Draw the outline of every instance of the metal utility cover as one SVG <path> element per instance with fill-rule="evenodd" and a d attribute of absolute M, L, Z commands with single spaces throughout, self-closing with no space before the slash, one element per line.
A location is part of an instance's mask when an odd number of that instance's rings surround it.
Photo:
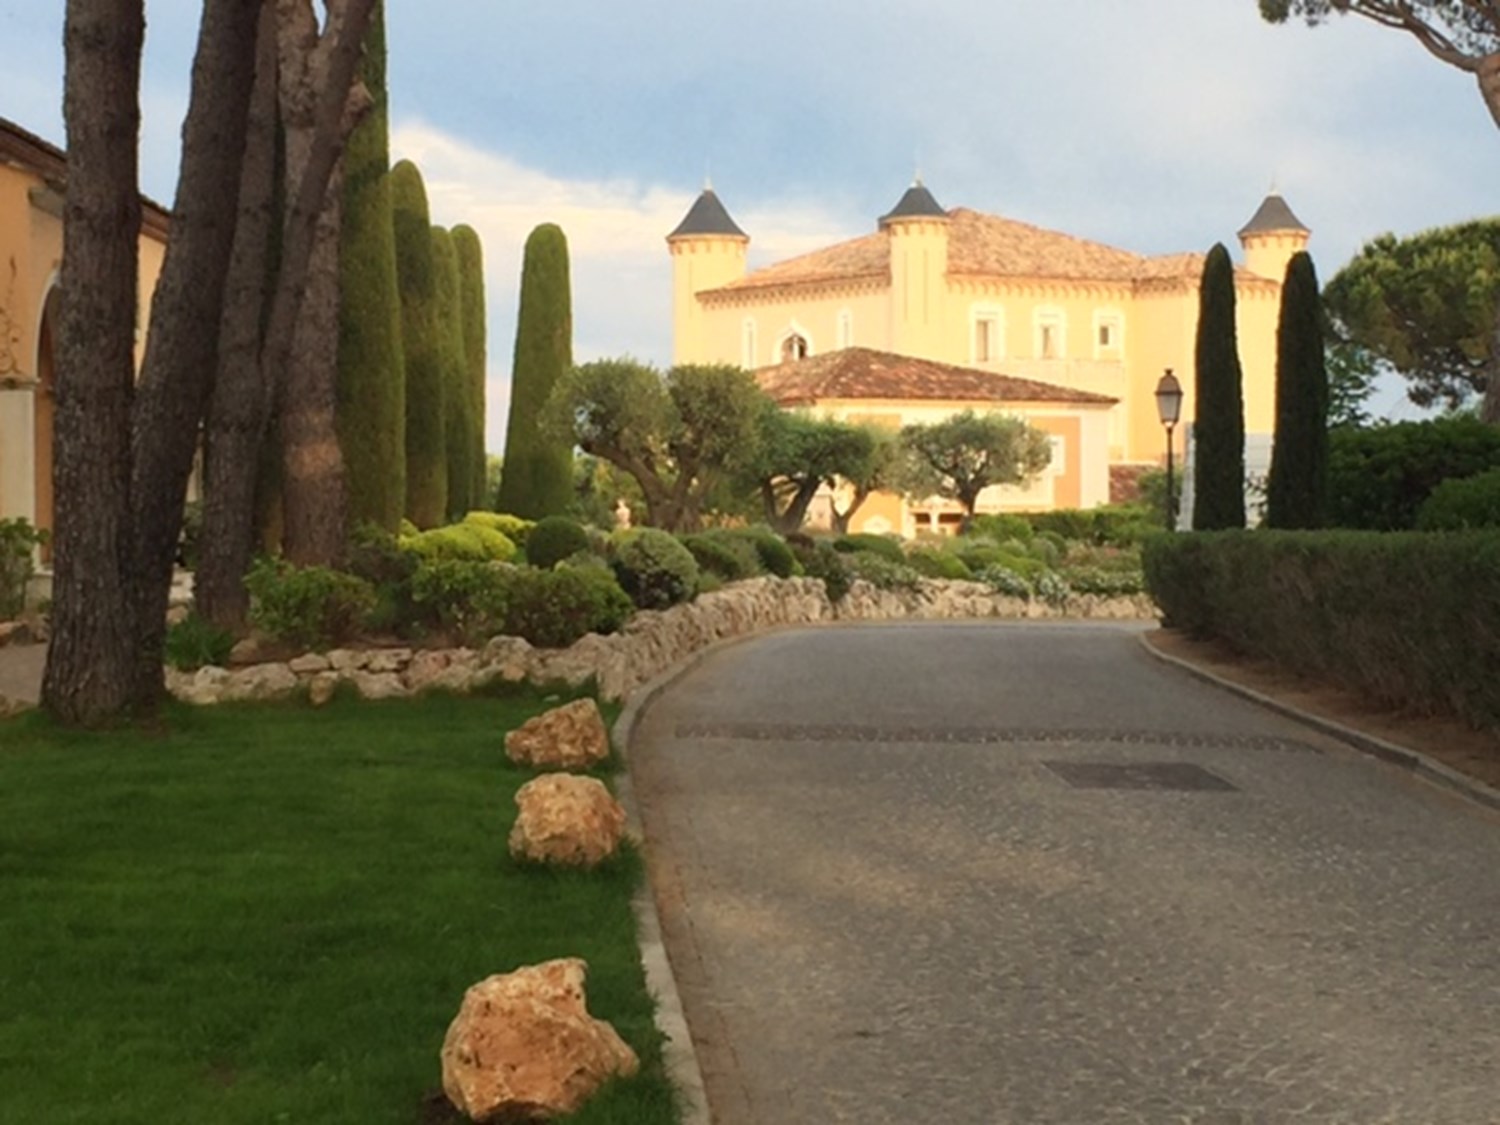
<path fill-rule="evenodd" d="M 1138 762 L 1134 763 L 1067 761 L 1052 760 L 1042 763 L 1073 788 L 1086 789 L 1178 791 L 1235 791 L 1236 787 L 1215 774 L 1194 764 L 1179 762 Z"/>

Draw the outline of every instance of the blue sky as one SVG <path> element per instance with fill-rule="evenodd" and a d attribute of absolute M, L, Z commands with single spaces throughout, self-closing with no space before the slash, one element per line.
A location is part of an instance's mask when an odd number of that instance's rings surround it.
<path fill-rule="evenodd" d="M 1378 232 L 1405 233 L 1500 211 L 1500 137 L 1469 76 L 1439 64 L 1408 37 L 1347 17 L 1320 28 L 1263 25 L 1253 0 L 644 0 L 625 5 L 567 0 L 387 1 L 394 155 L 414 158 L 426 174 L 434 222 L 474 224 L 484 240 L 489 305 L 490 447 L 503 437 L 521 246 L 537 222 L 558 221 L 570 237 L 577 357 L 626 353 L 664 363 L 670 359 L 670 272 L 664 239 L 710 172 L 716 190 L 751 238 L 752 266 L 869 231 L 919 168 L 944 206 L 971 206 L 1147 253 L 1201 249 L 1232 236 L 1274 182 L 1314 233 L 1311 248 L 1325 279 Z M 143 88 L 142 188 L 169 204 L 199 5 L 185 0 L 147 0 L 148 41 Z M 9 59 L 0 80 L 0 114 L 61 144 L 62 0 L 0 0 L 0 34 Z M 1399 417 L 1416 415 L 1391 385 L 1375 405 Z"/>

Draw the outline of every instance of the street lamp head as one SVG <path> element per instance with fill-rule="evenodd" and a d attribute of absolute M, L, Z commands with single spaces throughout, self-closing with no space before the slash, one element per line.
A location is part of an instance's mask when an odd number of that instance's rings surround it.
<path fill-rule="evenodd" d="M 1184 393 L 1180 384 L 1169 367 L 1157 384 L 1155 395 L 1160 420 L 1163 425 L 1170 428 L 1179 421 Z"/>

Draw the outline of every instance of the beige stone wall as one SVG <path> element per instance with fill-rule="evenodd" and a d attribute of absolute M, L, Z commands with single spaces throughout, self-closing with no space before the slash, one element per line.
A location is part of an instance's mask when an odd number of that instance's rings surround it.
<path fill-rule="evenodd" d="M 848 621 L 1082 617 L 1100 619 L 1155 618 L 1156 610 L 1149 598 L 1074 597 L 1061 607 L 999 595 L 981 583 L 924 580 L 914 591 L 881 591 L 860 580 L 837 606 L 830 604 L 821 580 L 760 578 L 738 583 L 666 611 L 638 613 L 618 635 L 585 637 L 566 650 L 535 649 L 519 638 L 497 637 L 482 649 L 427 651 L 396 649 L 310 653 L 285 663 L 258 664 L 233 670 L 208 666 L 190 674 L 168 669 L 166 686 L 178 698 L 197 704 L 283 698 L 304 692 L 324 701 L 340 684 L 371 699 L 405 697 L 429 690 L 474 691 L 497 681 L 582 686 L 593 680 L 604 699 L 621 700 L 715 642 L 776 628 Z"/>

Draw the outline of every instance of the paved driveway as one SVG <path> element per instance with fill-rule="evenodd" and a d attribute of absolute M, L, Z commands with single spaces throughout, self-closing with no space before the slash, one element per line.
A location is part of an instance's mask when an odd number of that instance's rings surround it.
<path fill-rule="evenodd" d="M 818 1125 L 825 1122 L 1015 1125 L 1196 1122 L 1469 1125 L 1500 1121 L 1500 819 L 1152 660 L 1129 627 L 1018 624 L 876 626 L 781 633 L 721 651 L 652 704 L 638 729 L 632 764 L 670 951 L 719 1125 Z"/>

